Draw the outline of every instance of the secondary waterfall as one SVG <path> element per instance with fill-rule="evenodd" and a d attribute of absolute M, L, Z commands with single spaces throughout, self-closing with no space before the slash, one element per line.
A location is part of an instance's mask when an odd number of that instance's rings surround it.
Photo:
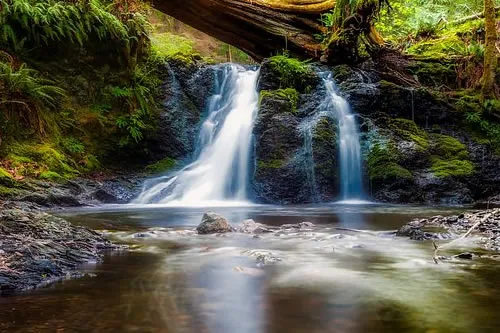
<path fill-rule="evenodd" d="M 252 149 L 252 132 L 258 109 L 258 100 L 257 83 L 259 71 L 255 69 L 249 69 L 236 65 L 225 65 L 220 73 L 216 74 L 216 92 L 208 101 L 207 117 L 201 127 L 195 157 L 195 161 L 176 173 L 155 179 L 146 184 L 140 196 L 134 202 L 141 204 L 155 203 L 190 206 L 195 205 L 206 205 L 223 201 L 242 202 L 247 201 L 250 167 L 250 160 Z"/>
<path fill-rule="evenodd" d="M 326 89 L 325 105 L 329 111 L 333 112 L 339 123 L 339 151 L 341 194 L 342 200 L 347 201 L 359 200 L 362 199 L 362 177 L 360 137 L 358 124 L 355 116 L 352 112 L 348 102 L 337 93 L 331 73 L 323 78 L 324 85 Z"/>

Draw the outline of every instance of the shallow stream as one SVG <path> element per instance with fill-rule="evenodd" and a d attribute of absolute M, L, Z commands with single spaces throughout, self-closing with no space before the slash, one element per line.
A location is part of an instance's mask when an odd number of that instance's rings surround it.
<path fill-rule="evenodd" d="M 461 210 L 398 206 L 363 205 L 316 205 L 287 207 L 260 206 L 217 208 L 208 209 L 224 215 L 235 225 L 246 219 L 276 226 L 307 221 L 314 223 L 314 227 L 299 229 L 285 228 L 277 232 L 257 236 L 237 233 L 222 235 L 198 236 L 193 231 L 207 209 L 130 206 L 113 207 L 56 213 L 74 223 L 109 232 L 111 239 L 131 245 L 131 251 L 106 255 L 102 263 L 86 265 L 83 270 L 88 276 L 17 295 L 0 298 L 0 332 L 210 332 L 215 333 L 280 332 L 433 332 L 497 332 L 500 325 L 500 266 L 497 261 L 486 259 L 448 261 L 437 265 L 432 261 L 433 245 L 429 242 L 414 242 L 393 236 L 391 232 L 413 218 L 443 214 L 452 214 Z M 451 255 L 476 247 L 473 238 L 460 244 L 458 248 L 441 254 Z"/>

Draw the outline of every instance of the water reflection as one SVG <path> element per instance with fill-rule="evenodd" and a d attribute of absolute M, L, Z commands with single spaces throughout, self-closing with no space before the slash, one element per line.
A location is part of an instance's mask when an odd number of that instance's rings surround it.
<path fill-rule="evenodd" d="M 69 281 L 44 289 L 12 297 L 0 298 L 0 332 L 206 332 L 214 333 L 237 332 L 299 333 L 314 332 L 495 332 L 500 322 L 498 315 L 500 295 L 497 284 L 500 278 L 500 269 L 490 261 L 457 261 L 435 266 L 432 260 L 432 243 L 412 243 L 380 231 L 394 229 L 412 215 L 431 215 L 437 212 L 379 206 L 369 207 L 341 207 L 331 205 L 320 207 L 256 207 L 245 210 L 219 209 L 234 222 L 250 218 L 271 225 L 311 221 L 318 226 L 301 230 L 290 229 L 257 236 L 241 234 L 217 236 L 197 236 L 189 229 L 200 221 L 201 211 L 168 209 L 91 212 L 65 213 L 67 218 L 77 223 L 117 230 L 112 236 L 133 246 L 134 251 L 110 256 L 96 267 L 88 267 L 88 271 L 98 276 Z M 282 260 L 268 266 L 262 257 Z"/>

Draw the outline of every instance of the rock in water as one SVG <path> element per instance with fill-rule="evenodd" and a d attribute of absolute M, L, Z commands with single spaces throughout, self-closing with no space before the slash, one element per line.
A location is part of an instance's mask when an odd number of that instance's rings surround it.
<path fill-rule="evenodd" d="M 204 234 L 223 233 L 232 232 L 234 229 L 229 223 L 226 218 L 213 212 L 209 212 L 204 214 L 201 222 L 197 229 L 198 234 Z"/>
<path fill-rule="evenodd" d="M 239 231 L 237 232 L 254 234 L 269 233 L 274 231 L 272 229 L 267 227 L 260 223 L 258 223 L 251 219 L 249 219 L 244 221 L 243 220 L 242 224 L 238 230 Z"/>

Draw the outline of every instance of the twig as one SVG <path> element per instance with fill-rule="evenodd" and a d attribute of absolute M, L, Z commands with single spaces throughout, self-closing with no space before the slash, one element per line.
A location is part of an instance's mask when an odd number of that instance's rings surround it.
<path fill-rule="evenodd" d="M 482 219 L 476 223 L 463 235 L 459 238 L 452 241 L 442 246 L 440 246 L 435 242 L 433 242 L 434 248 L 434 254 L 433 259 L 436 264 L 438 264 L 438 252 L 442 249 L 449 247 L 450 245 L 467 237 L 481 224 L 485 222 L 490 218 L 492 214 L 490 214 L 492 213 L 488 214 Z"/>

